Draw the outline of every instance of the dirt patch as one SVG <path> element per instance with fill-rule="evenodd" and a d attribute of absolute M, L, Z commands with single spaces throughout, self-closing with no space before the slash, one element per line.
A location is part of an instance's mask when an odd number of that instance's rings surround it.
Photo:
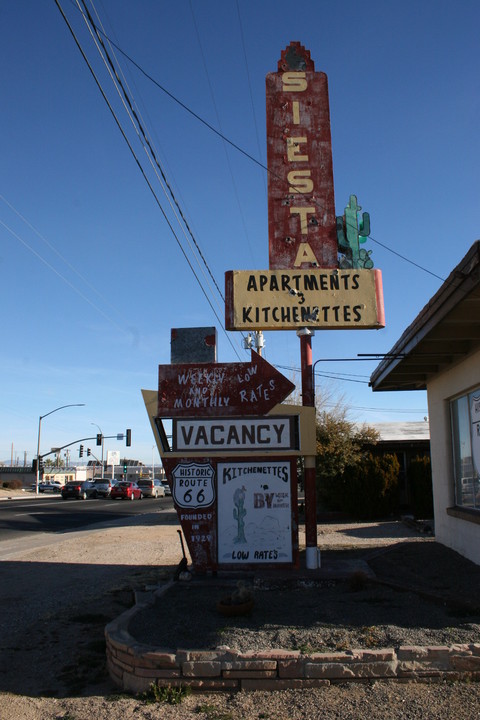
<path fill-rule="evenodd" d="M 399 686 L 388 684 L 342 686 L 304 692 L 219 694 L 187 698 L 179 705 L 162 704 L 158 708 L 119 692 L 105 672 L 104 625 L 133 604 L 134 590 L 148 591 L 172 576 L 181 556 L 175 515 L 150 514 L 120 527 L 105 528 L 47 538 L 45 545 L 10 554 L 2 564 L 0 598 L 2 603 L 0 683 L 2 720 L 51 720 L 55 718 L 110 720 L 145 720 L 160 716 L 166 720 L 245 720 L 267 718 L 271 720 L 352 717 L 368 720 L 427 716 L 431 719 L 453 717 L 459 720 L 474 717 L 480 702 L 480 686 L 476 685 Z M 203 623 L 222 589 L 207 585 L 202 594 L 209 611 L 199 606 L 195 588 L 177 585 L 169 603 L 160 603 L 156 619 L 150 618 L 149 632 L 171 631 L 173 645 L 181 644 L 182 633 L 187 644 L 206 642 L 228 644 L 258 642 L 258 632 L 253 623 L 258 623 L 271 645 L 291 643 L 305 650 L 321 642 L 336 647 L 345 643 L 383 643 L 393 624 L 402 635 L 422 629 L 437 632 L 466 633 L 470 643 L 477 633 L 474 605 L 480 596 L 480 568 L 399 523 L 318 526 L 324 568 L 353 558 L 366 562 L 385 586 L 368 584 L 353 591 L 346 579 L 336 585 L 325 583 L 302 591 L 270 590 L 267 601 L 257 602 L 257 613 L 240 622 L 215 617 L 212 636 Z M 415 613 L 424 594 L 429 595 L 428 605 L 435 613 L 446 602 L 441 623 L 415 622 Z M 304 618 L 309 606 L 317 625 L 327 628 L 327 639 L 314 638 Z M 408 616 L 391 624 L 384 616 L 402 602 Z M 451 615 L 453 599 L 461 605 Z M 265 593 L 259 583 L 255 593 Z"/>

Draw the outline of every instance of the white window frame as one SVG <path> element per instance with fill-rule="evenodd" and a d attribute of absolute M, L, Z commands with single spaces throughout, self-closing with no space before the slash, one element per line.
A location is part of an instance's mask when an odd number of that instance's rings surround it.
<path fill-rule="evenodd" d="M 473 390 L 462 394 L 450 400 L 450 408 L 452 443 L 454 478 L 455 502 L 457 507 L 480 512 L 480 455 L 473 445 L 480 448 L 480 385 Z M 478 435 L 478 439 L 474 439 Z"/>

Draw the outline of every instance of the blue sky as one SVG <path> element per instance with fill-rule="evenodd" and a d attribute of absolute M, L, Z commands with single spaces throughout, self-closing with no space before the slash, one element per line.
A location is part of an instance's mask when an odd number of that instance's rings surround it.
<path fill-rule="evenodd" d="M 371 216 L 372 258 L 383 275 L 387 327 L 379 331 L 322 331 L 313 337 L 313 360 L 388 351 L 478 236 L 480 77 L 478 71 L 480 6 L 473 0 L 362 1 L 306 0 L 298 6 L 283 0 L 124 0 L 101 0 L 88 6 L 105 32 L 146 74 L 113 49 L 158 158 L 218 286 L 223 289 L 225 270 L 268 269 L 265 107 L 265 75 L 276 70 L 281 51 L 294 39 L 309 49 L 317 70 L 328 74 L 332 135 L 336 212 L 341 215 L 351 193 Z M 248 360 L 239 332 L 226 334 L 194 277 L 158 204 L 162 207 L 190 259 L 194 258 L 94 45 L 75 1 L 58 0 L 158 198 L 150 190 L 54 0 L 17 0 L 0 8 L 2 87 L 0 189 L 0 289 L 3 345 L 0 360 L 0 461 L 31 459 L 36 452 L 38 417 L 64 404 L 85 403 L 53 414 L 42 422 L 42 451 L 97 433 L 96 424 L 109 436 L 132 428 L 132 449 L 112 439 L 105 447 L 151 463 L 153 439 L 139 390 L 157 388 L 157 365 L 170 362 L 170 328 L 217 326 L 219 361 Z M 353 421 L 421 420 L 427 414 L 425 393 L 372 393 L 366 383 L 377 362 L 317 363 L 317 372 L 350 374 L 349 381 L 317 377 L 331 399 L 344 398 Z M 300 367 L 299 340 L 293 332 L 266 332 L 265 358 L 282 369 Z M 160 85 L 257 162 L 235 149 L 161 90 Z M 223 320 L 222 300 L 195 265 L 210 300 Z"/>

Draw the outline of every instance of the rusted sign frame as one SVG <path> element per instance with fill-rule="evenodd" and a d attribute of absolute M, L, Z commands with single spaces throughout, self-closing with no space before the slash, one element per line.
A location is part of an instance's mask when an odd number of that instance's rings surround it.
<path fill-rule="evenodd" d="M 252 349 L 250 362 L 232 363 L 198 363 L 159 365 L 159 383 L 157 417 L 191 417 L 195 411 L 206 417 L 229 416 L 241 414 L 256 416 L 265 414 L 290 394 L 295 388 L 294 384 Z"/>
<path fill-rule="evenodd" d="M 281 54 L 277 72 L 267 74 L 266 82 L 269 249 L 269 269 L 283 268 L 336 267 L 338 263 L 329 104 L 327 75 L 316 71 L 310 53 L 298 42 L 292 42 Z"/>

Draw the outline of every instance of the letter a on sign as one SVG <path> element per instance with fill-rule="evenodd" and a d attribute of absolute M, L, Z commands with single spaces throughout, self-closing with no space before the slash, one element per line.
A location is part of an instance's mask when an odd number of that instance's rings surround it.
<path fill-rule="evenodd" d="M 316 72 L 310 52 L 297 42 L 292 42 L 281 54 L 277 72 L 268 74 L 266 81 L 268 191 L 269 241 L 269 266 L 271 270 L 288 268 L 305 269 L 315 267 L 332 268 L 338 266 L 329 106 L 327 76 L 321 72 Z"/>

